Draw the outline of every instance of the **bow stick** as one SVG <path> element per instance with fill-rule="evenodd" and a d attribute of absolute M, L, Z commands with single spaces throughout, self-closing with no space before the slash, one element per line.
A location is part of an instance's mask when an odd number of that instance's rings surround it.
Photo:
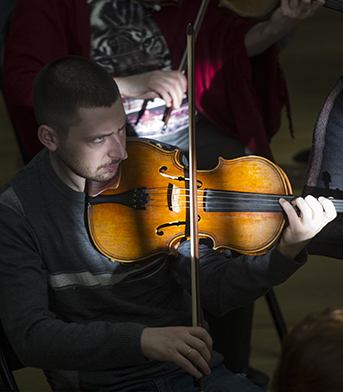
<path fill-rule="evenodd" d="M 210 0 L 203 0 L 200 6 L 196 19 L 194 23 L 193 33 L 194 41 L 196 40 L 197 36 L 205 14 Z M 166 108 L 163 116 L 163 120 L 164 124 L 162 128 L 162 133 L 164 133 L 167 127 L 170 115 L 172 111 L 172 106 L 167 108 Z M 185 73 L 187 66 L 186 68 L 187 51 L 187 47 L 186 47 L 178 69 L 180 72 Z M 145 100 L 139 113 L 136 122 L 136 126 L 143 115 L 146 108 L 149 100 Z"/>
<path fill-rule="evenodd" d="M 203 0 L 200 7 L 195 21 L 192 35 L 194 42 L 196 41 L 199 31 L 201 25 L 207 9 L 210 0 Z M 167 108 L 166 108 L 164 113 L 163 120 L 164 124 L 162 130 L 162 134 L 166 130 L 170 115 L 172 111 L 172 106 Z M 186 50 L 185 50 L 178 69 L 180 72 L 185 73 L 186 69 L 186 61 L 188 49 L 186 47 Z"/>
<path fill-rule="evenodd" d="M 188 24 L 187 33 L 187 54 L 188 76 L 189 113 L 189 175 L 190 213 L 190 230 L 191 252 L 191 282 L 192 304 L 192 322 L 193 326 L 201 326 L 200 284 L 199 249 L 198 226 L 197 186 L 196 144 L 195 131 L 195 92 L 194 61 L 194 30 L 192 26 Z M 204 392 L 203 377 L 199 378 L 201 379 L 194 380 L 199 387 L 201 392 Z"/>

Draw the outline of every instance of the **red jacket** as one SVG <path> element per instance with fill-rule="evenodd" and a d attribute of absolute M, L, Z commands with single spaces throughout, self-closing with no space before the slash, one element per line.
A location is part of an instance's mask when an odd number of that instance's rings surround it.
<path fill-rule="evenodd" d="M 195 84 L 197 109 L 202 113 L 223 132 L 240 141 L 258 154 L 272 159 L 272 155 L 269 145 L 271 138 L 279 130 L 281 119 L 281 110 L 284 104 L 289 111 L 289 102 L 285 79 L 278 61 L 278 46 L 274 45 L 261 55 L 249 59 L 246 53 L 244 42 L 245 33 L 253 26 L 252 22 L 236 17 L 226 9 L 218 7 L 218 0 L 212 0 L 209 5 L 199 32 L 195 47 Z M 175 6 L 165 7 L 159 12 L 155 12 L 154 16 L 160 27 L 166 39 L 175 64 L 178 66 L 186 46 L 186 31 L 188 23 L 194 23 L 201 0 L 184 0 L 180 10 Z"/>
<path fill-rule="evenodd" d="M 90 20 L 89 9 L 86 0 L 18 0 L 13 16 L 5 47 L 4 76 L 5 96 L 10 115 L 17 131 L 23 143 L 24 148 L 31 158 L 43 148 L 37 137 L 37 123 L 34 116 L 33 106 L 32 89 L 34 78 L 43 66 L 59 58 L 69 55 L 77 55 L 89 58 L 90 54 Z"/>
<path fill-rule="evenodd" d="M 246 54 L 244 44 L 244 35 L 253 24 L 220 9 L 217 5 L 217 1 L 213 0 L 210 4 L 198 36 L 195 53 L 196 59 L 196 102 L 198 110 L 202 113 L 224 132 L 242 142 L 258 154 L 273 159 L 268 143 L 279 127 L 282 107 L 288 101 L 286 84 L 278 62 L 278 52 L 276 44 L 262 55 L 249 59 Z M 34 156 L 42 147 L 37 137 L 37 124 L 33 113 L 32 88 L 34 77 L 44 65 L 56 59 L 69 55 L 78 55 L 89 58 L 90 54 L 90 20 L 89 9 L 86 0 L 18 0 L 6 44 L 4 69 L 5 87 L 5 95 L 10 114 L 24 146 L 30 157 Z M 183 0 L 181 12 L 177 6 L 163 7 L 161 11 L 154 12 L 154 17 L 165 36 L 175 64 L 178 65 L 186 45 L 186 28 L 189 23 L 193 23 L 201 0 Z"/>

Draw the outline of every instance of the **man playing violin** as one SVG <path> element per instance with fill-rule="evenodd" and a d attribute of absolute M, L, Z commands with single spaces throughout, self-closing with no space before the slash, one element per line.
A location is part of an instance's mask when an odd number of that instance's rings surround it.
<path fill-rule="evenodd" d="M 44 65 L 58 58 L 69 55 L 78 55 L 92 59 L 105 68 L 116 80 L 124 100 L 124 106 L 128 121 L 127 131 L 129 136 L 149 137 L 174 145 L 184 152 L 188 151 L 188 108 L 185 76 L 177 69 L 186 46 L 186 25 L 194 22 L 201 0 L 183 0 L 181 7 L 169 6 L 158 10 L 147 5 L 152 1 L 110 0 L 57 0 L 53 2 L 34 0 L 18 0 L 6 44 L 4 71 L 6 99 L 10 113 L 28 156 L 32 158 L 43 146 L 36 136 L 37 124 L 33 113 L 32 98 L 32 86 L 34 77 Z M 218 6 L 218 0 L 212 0 L 209 5 L 196 44 L 197 75 L 196 84 L 198 167 L 208 169 L 216 165 L 218 155 L 228 159 L 253 152 L 272 159 L 269 141 L 279 128 L 282 107 L 288 104 L 287 90 L 283 74 L 278 62 L 278 40 L 294 28 L 303 20 L 312 16 L 323 4 L 325 0 L 282 0 L 279 7 L 272 14 L 269 20 L 257 22 L 238 18 L 226 9 Z M 212 327 L 229 324 L 239 331 L 239 339 L 231 329 L 231 342 L 226 342 L 232 355 L 233 345 L 242 353 L 240 360 L 234 353 L 235 363 L 226 363 L 236 372 L 247 367 L 252 310 L 243 315 L 231 312 L 227 322 L 211 320 Z M 166 106 L 175 107 L 165 130 L 162 118 Z M 242 324 L 249 326 L 244 338 Z M 246 342 L 244 351 L 242 341 Z M 144 111 L 144 102 L 148 102 Z"/>
<path fill-rule="evenodd" d="M 26 365 L 43 369 L 53 391 L 197 391 L 192 379 L 204 376 L 205 391 L 258 391 L 262 390 L 243 376 L 229 372 L 222 364 L 222 356 L 213 351 L 207 323 L 204 319 L 201 327 L 192 327 L 189 265 L 190 257 L 189 240 L 180 244 L 177 257 L 171 258 L 162 255 L 150 263 L 125 264 L 110 260 L 96 249 L 90 240 L 85 223 L 85 188 L 87 180 L 102 182 L 118 176 L 120 163 L 127 158 L 125 130 L 126 116 L 116 83 L 102 67 L 81 57 L 69 56 L 50 63 L 41 70 L 35 80 L 33 90 L 35 113 L 39 125 L 38 136 L 45 148 L 0 190 L 0 287 L 1 319 L 6 333 L 20 360 Z M 299 217 L 287 200 L 279 200 L 290 222 L 277 245 L 264 255 L 229 257 L 200 244 L 201 294 L 203 308 L 220 315 L 251 302 L 263 295 L 273 286 L 282 283 L 306 262 L 307 254 L 304 248 L 311 238 L 337 215 L 330 199 L 298 198 L 293 202 L 301 212 Z"/>

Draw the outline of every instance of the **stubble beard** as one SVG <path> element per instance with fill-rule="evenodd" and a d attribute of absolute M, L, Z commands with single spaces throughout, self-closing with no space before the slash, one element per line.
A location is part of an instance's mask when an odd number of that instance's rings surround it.
<path fill-rule="evenodd" d="M 81 162 L 73 157 L 73 154 L 68 153 L 63 156 L 60 156 L 60 158 L 69 169 L 71 171 L 78 176 L 83 178 L 89 181 L 104 182 L 108 181 L 114 178 L 118 173 L 120 166 L 112 172 L 108 172 L 104 174 L 98 173 L 104 168 L 120 164 L 121 160 L 113 160 L 110 164 L 102 165 L 98 167 L 93 171 L 90 167 L 85 165 Z"/>

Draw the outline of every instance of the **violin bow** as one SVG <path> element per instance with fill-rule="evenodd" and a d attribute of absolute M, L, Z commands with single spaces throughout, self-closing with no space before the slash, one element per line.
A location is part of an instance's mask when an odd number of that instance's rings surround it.
<path fill-rule="evenodd" d="M 187 55 L 188 77 L 189 111 L 189 187 L 190 209 L 189 213 L 190 219 L 191 262 L 191 283 L 192 305 L 192 322 L 193 326 L 201 326 L 200 282 L 199 248 L 198 227 L 198 216 L 197 193 L 197 174 L 196 151 L 195 122 L 195 92 L 194 61 L 194 30 L 192 26 L 188 24 L 187 33 Z M 199 386 L 201 392 L 205 391 L 204 390 L 203 376 L 199 379 L 195 379 L 195 383 Z"/>
<path fill-rule="evenodd" d="M 195 43 L 204 17 L 210 0 L 203 0 L 200 6 L 196 19 L 194 23 L 193 34 L 192 34 L 194 42 Z M 170 115 L 173 109 L 172 106 L 166 108 L 164 113 L 163 120 L 164 124 L 162 128 L 162 134 L 166 130 L 168 123 Z M 185 73 L 186 69 L 186 63 L 188 49 L 186 47 L 178 69 L 180 72 Z"/>
<path fill-rule="evenodd" d="M 203 0 L 201 4 L 195 21 L 193 30 L 194 30 L 193 36 L 195 41 L 197 37 L 200 28 L 210 0 Z M 162 128 L 162 132 L 163 134 L 166 130 L 170 115 L 173 109 L 171 105 L 171 107 L 166 108 L 164 112 L 163 119 L 164 124 Z M 186 47 L 178 69 L 180 72 L 184 73 L 186 72 L 187 54 L 187 47 Z M 136 126 L 143 115 L 146 108 L 149 100 L 144 100 L 144 102 L 136 120 Z"/>

